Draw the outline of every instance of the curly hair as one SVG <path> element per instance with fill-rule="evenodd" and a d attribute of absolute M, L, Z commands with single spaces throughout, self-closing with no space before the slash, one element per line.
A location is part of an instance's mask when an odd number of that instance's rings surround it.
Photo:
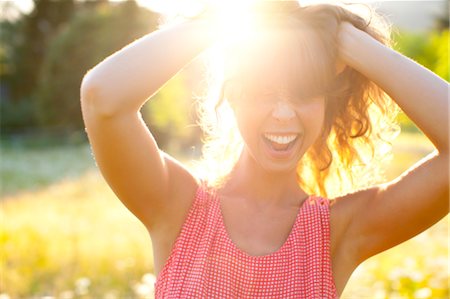
<path fill-rule="evenodd" d="M 364 31 L 386 46 L 390 46 L 390 30 L 388 24 L 374 11 L 367 6 L 369 14 L 364 15 L 353 11 L 354 5 L 346 6 L 327 4 L 301 6 L 295 1 L 274 2 L 259 9 L 262 22 L 257 24 L 260 31 L 276 27 L 290 30 L 294 35 L 300 30 L 306 34 L 303 42 L 297 40 L 289 50 L 279 55 L 276 62 L 286 73 L 285 81 L 289 89 L 304 97 L 320 94 L 325 98 L 325 119 L 321 135 L 297 164 L 297 179 L 300 186 L 309 193 L 324 196 L 336 196 L 377 182 L 382 178 L 381 161 L 389 156 L 390 142 L 399 132 L 395 122 L 398 107 L 383 90 L 368 78 L 348 66 L 336 76 L 336 62 L 338 58 L 337 37 L 340 23 L 345 21 Z M 227 98 L 228 93 L 238 85 L 240 93 L 234 97 L 250 92 L 261 85 L 261 74 L 268 74 L 254 69 L 255 65 L 245 45 L 252 44 L 250 40 L 225 51 L 225 58 L 231 67 L 220 75 L 216 90 L 211 83 L 211 92 L 200 105 L 200 124 L 205 134 L 202 165 L 205 176 L 212 185 L 217 186 L 225 182 L 237 160 L 243 145 L 235 124 L 230 117 L 223 117 L 223 114 L 230 114 Z M 303 75 L 306 69 L 308 76 Z"/>

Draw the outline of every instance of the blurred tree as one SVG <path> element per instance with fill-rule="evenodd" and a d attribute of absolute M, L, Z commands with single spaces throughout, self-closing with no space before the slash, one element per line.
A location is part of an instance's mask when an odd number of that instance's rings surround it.
<path fill-rule="evenodd" d="M 159 16 L 145 9 L 140 8 L 133 0 L 121 3 L 105 3 L 94 5 L 89 3 L 89 7 L 75 16 L 64 30 L 59 33 L 50 44 L 43 65 L 37 92 L 37 109 L 40 125 L 45 126 L 62 126 L 81 130 L 84 126 L 81 115 L 81 110 L 79 98 L 79 89 L 84 74 L 106 57 L 138 38 L 156 29 Z M 200 134 L 198 128 L 187 129 L 193 118 L 188 112 L 192 110 L 192 98 L 189 84 L 186 79 L 186 71 L 177 75 L 166 84 L 142 110 L 144 119 L 150 126 L 161 148 L 173 150 L 179 150 L 192 143 L 192 136 Z"/>
<path fill-rule="evenodd" d="M 17 50 L 16 73 L 16 75 L 11 83 L 12 100 L 19 100 L 28 98 L 35 88 L 42 63 L 45 57 L 47 48 L 49 43 L 58 29 L 70 19 L 74 11 L 74 0 L 55 1 L 49 0 L 34 0 L 34 8 L 30 15 L 24 17 L 22 30 L 23 30 L 21 43 Z"/>
<path fill-rule="evenodd" d="M 69 21 L 61 23 L 58 30 L 50 35 L 45 35 L 46 41 L 34 50 L 26 45 L 38 45 L 38 41 L 28 41 L 29 37 L 25 38 L 25 29 L 31 21 L 40 18 L 28 16 L 15 23 L 8 23 L 6 38 L 2 33 L 2 39 L 9 41 L 0 45 L 1 76 L 8 79 L 7 85 L 14 85 L 14 94 L 8 95 L 13 101 L 2 101 L 2 110 L 1 125 L 4 133 L 6 127 L 10 133 L 12 128 L 24 130 L 36 125 L 47 132 L 71 129 L 79 130 L 84 127 L 81 115 L 79 92 L 81 81 L 85 73 L 106 57 L 138 38 L 156 29 L 159 15 L 139 7 L 135 1 L 116 2 L 98 1 L 75 2 L 74 11 Z M 173 78 L 142 111 L 145 120 L 150 126 L 161 147 L 176 150 L 195 143 L 200 133 L 198 127 L 188 125 L 194 121 L 195 116 L 186 112 L 193 111 L 189 79 L 193 74 L 182 73 Z M 20 85 L 23 76 L 29 81 L 36 80 L 34 87 L 27 85 L 27 93 Z M 48 1 L 36 3 L 36 10 L 47 11 Z M 41 27 L 49 28 L 48 24 L 54 24 L 58 22 L 46 20 Z M 42 62 L 33 63 L 31 58 L 37 55 Z M 0 85 L 0 92 L 9 93 Z M 27 63 L 20 60 L 27 55 Z M 33 14 L 44 15 L 42 12 Z"/>
<path fill-rule="evenodd" d="M 79 98 L 79 90 L 82 78 L 87 71 L 108 56 L 139 37 L 155 29 L 157 24 L 158 15 L 141 8 L 132 0 L 120 3 L 106 3 L 94 5 L 90 4 L 77 14 L 67 25 L 51 42 L 47 50 L 47 54 L 39 76 L 39 84 L 36 95 L 38 122 L 43 126 L 60 126 L 76 128 L 83 128 Z"/>
<path fill-rule="evenodd" d="M 34 9 L 29 15 L 25 15 L 14 21 L 6 19 L 1 21 L 1 34 L 0 57 L 1 68 L 0 73 L 0 95 L 1 111 L 0 124 L 2 128 L 2 133 L 21 130 L 34 126 L 36 122 L 33 99 L 33 94 L 37 84 L 38 78 L 48 45 L 55 34 L 71 17 L 74 11 L 74 0 L 55 1 L 47 0 L 34 0 Z"/>
<path fill-rule="evenodd" d="M 17 67 L 20 63 L 21 58 L 17 50 L 23 46 L 23 35 L 24 19 L 20 18 L 15 20 L 9 19 L 4 19 L 0 21 L 0 126 L 4 135 L 5 131 L 15 131 L 34 125 L 35 121 L 33 107 L 31 101 L 21 100 L 18 98 L 17 93 L 12 93 L 19 88 L 18 84 L 20 75 L 18 72 Z M 2 8 L 5 6 L 2 3 Z"/>
<path fill-rule="evenodd" d="M 436 18 L 435 23 L 436 24 L 435 26 L 438 31 L 447 30 L 449 29 L 450 21 L 449 23 L 450 4 L 450 0 L 446 0 L 445 3 L 444 9 L 443 9 L 441 14 Z"/>

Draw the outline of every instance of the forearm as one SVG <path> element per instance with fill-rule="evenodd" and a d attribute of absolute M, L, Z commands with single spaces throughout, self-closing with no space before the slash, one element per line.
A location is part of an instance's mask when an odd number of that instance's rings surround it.
<path fill-rule="evenodd" d="M 90 106 L 109 115 L 124 112 L 137 112 L 147 99 L 157 91 L 185 65 L 212 43 L 212 33 L 203 19 L 175 25 L 152 33 L 145 36 L 105 59 L 91 70 L 84 78 L 81 89 L 82 100 L 90 102 Z"/>
<path fill-rule="evenodd" d="M 372 80 L 387 93 L 428 137 L 440 152 L 447 153 L 449 144 L 449 131 L 448 122 L 449 104 L 448 99 L 449 85 L 435 74 L 399 53 L 381 44 L 362 31 L 343 26 L 340 37 L 341 43 L 341 58 L 347 64 Z"/>

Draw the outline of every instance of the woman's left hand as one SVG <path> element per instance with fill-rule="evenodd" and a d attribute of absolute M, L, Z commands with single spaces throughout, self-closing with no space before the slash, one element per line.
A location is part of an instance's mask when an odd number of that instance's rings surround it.
<path fill-rule="evenodd" d="M 336 62 L 336 70 L 338 74 L 343 71 L 347 65 L 353 68 L 352 61 L 352 51 L 360 38 L 364 35 L 368 36 L 366 33 L 358 29 L 349 22 L 342 22 L 339 27 L 337 38 L 338 54 L 338 58 Z"/>

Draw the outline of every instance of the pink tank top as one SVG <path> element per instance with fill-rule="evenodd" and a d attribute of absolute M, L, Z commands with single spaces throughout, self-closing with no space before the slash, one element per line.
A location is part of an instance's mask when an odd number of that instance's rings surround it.
<path fill-rule="evenodd" d="M 158 276 L 155 285 L 155 298 L 337 298 L 335 285 L 332 277 L 330 249 L 329 200 L 312 196 L 305 200 L 300 208 L 291 232 L 282 247 L 275 252 L 262 256 L 252 256 L 239 249 L 229 237 L 224 224 L 221 212 L 219 198 L 214 192 L 200 186 L 170 255 Z"/>

